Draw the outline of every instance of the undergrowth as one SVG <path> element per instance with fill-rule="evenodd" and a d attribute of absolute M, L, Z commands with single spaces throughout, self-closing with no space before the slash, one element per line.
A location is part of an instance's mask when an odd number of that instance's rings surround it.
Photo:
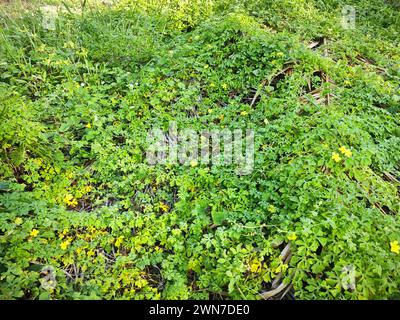
<path fill-rule="evenodd" d="M 7 299 L 260 299 L 260 293 L 269 290 L 277 276 L 293 286 L 296 299 L 360 299 L 399 298 L 400 279 L 399 230 L 400 133 L 399 52 L 400 13 L 393 1 L 286 0 L 282 1 L 173 1 L 123 1 L 107 4 L 47 1 L 59 7 L 55 30 L 43 29 L 41 7 L 45 2 L 2 4 L 0 18 L 0 298 Z M 144 157 L 149 144 L 146 133 L 153 128 L 167 129 L 172 120 L 179 128 L 208 129 L 253 129 L 255 133 L 255 164 L 250 175 L 236 175 L 234 166 L 207 166 L 149 165 Z M 356 28 L 348 31 L 340 25 L 342 6 L 353 5 L 357 13 Z M 355 287 L 343 286 L 344 271 L 351 267 L 355 274 Z M 48 283 L 43 267 L 53 267 L 55 286 Z M 282 261 L 281 252 L 289 242 L 291 247 L 291 261 Z"/>

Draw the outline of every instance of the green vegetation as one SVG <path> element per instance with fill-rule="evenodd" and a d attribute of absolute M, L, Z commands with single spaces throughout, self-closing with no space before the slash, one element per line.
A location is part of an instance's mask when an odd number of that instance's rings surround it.
<path fill-rule="evenodd" d="M 278 275 L 285 286 L 291 284 L 297 299 L 378 299 L 399 298 L 400 281 L 399 225 L 400 147 L 400 12 L 394 1 L 372 0 L 271 0 L 117 1 L 112 5 L 89 1 L 46 1 L 59 9 L 54 31 L 43 28 L 42 1 L 0 3 L 0 299 L 261 299 L 260 293 L 270 290 Z M 255 133 L 255 163 L 251 175 L 237 176 L 234 166 L 176 165 L 149 165 L 144 157 L 149 145 L 146 133 L 153 128 L 167 129 L 172 120 L 179 128 L 208 129 L 253 129 Z M 345 29 L 340 25 L 343 5 L 355 6 L 356 29 Z M 350 266 L 355 272 L 355 288 L 343 287 L 344 270 Z M 55 286 L 48 282 L 43 267 L 53 267 Z M 279 256 L 289 242 L 291 254 L 286 260 Z"/>

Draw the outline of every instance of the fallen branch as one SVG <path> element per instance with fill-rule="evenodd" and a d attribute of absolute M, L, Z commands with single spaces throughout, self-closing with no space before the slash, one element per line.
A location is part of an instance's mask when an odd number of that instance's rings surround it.
<path fill-rule="evenodd" d="M 263 299 L 268 299 L 273 297 L 277 295 L 281 292 L 286 289 L 285 293 L 281 296 L 281 299 L 285 296 L 290 289 L 291 288 L 291 284 L 284 284 L 283 282 L 278 285 L 279 281 L 280 282 L 283 275 L 281 271 L 275 278 L 271 284 L 272 290 L 267 291 L 263 292 L 260 294 Z M 285 263 L 283 264 L 288 264 L 290 260 L 292 255 L 291 252 L 291 246 L 289 242 L 282 251 L 280 255 L 280 259 Z"/>

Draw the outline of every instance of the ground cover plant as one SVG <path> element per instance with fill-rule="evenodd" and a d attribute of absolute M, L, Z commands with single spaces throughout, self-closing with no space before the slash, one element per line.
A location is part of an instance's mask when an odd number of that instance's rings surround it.
<path fill-rule="evenodd" d="M 0 299 L 257 299 L 282 298 L 292 293 L 296 299 L 399 299 L 400 277 L 399 187 L 400 183 L 400 50 L 399 45 L 400 13 L 395 1 L 290 0 L 212 1 L 8 1 L 0 5 Z M 150 143 L 147 133 L 155 127 L 167 131 L 172 121 L 181 129 L 250 129 L 254 131 L 254 167 L 249 174 L 238 176 L 235 165 L 215 166 L 192 162 L 188 165 L 146 163 L 146 152 Z M 343 27 L 344 6 L 355 8 L 355 28 Z M 58 11 L 52 28 L 46 28 L 44 5 L 52 5 Z"/>

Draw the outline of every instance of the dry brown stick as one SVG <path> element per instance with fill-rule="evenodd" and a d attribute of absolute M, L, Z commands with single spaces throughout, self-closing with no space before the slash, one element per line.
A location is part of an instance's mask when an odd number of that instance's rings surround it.
<path fill-rule="evenodd" d="M 314 41 L 312 42 L 308 45 L 309 50 L 310 49 L 312 49 L 319 45 L 320 41 Z"/>
<path fill-rule="evenodd" d="M 272 290 L 267 291 L 263 292 L 260 294 L 263 299 L 267 299 L 272 297 L 278 294 L 287 288 L 291 284 L 287 284 L 281 283 L 278 287 L 277 285 L 281 279 L 282 277 L 282 272 L 280 272 L 277 276 L 272 283 L 271 288 L 272 286 Z M 286 264 L 288 263 L 291 258 L 291 246 L 289 242 L 282 251 L 279 257 Z"/>
<path fill-rule="evenodd" d="M 394 183 L 399 183 L 399 182 L 393 175 L 388 172 L 384 171 L 386 172 L 383 172 L 383 173 L 388 180 Z"/>
<path fill-rule="evenodd" d="M 267 81 L 268 80 L 263 80 L 261 83 L 261 88 L 257 90 L 256 91 L 256 92 L 251 102 L 250 107 L 252 107 L 254 105 L 255 101 L 257 98 L 259 94 L 259 92 L 265 85 Z"/>
<path fill-rule="evenodd" d="M 250 105 L 251 108 L 253 106 L 256 100 L 260 93 L 260 91 L 267 83 L 271 83 L 275 78 L 282 74 L 284 74 L 288 71 L 294 67 L 291 65 L 289 65 L 289 66 L 285 68 L 276 74 L 271 78 L 271 80 L 264 79 L 261 83 L 261 87 L 257 90 L 256 91 L 255 95 L 254 95 Z"/>
<path fill-rule="evenodd" d="M 379 209 L 381 213 L 385 216 L 388 214 L 383 210 L 383 209 L 378 203 L 374 203 L 374 206 Z"/>
<path fill-rule="evenodd" d="M 291 248 L 290 243 L 288 243 L 283 250 L 280 255 L 281 260 L 287 265 L 290 260 L 292 255 L 290 250 Z M 281 271 L 275 278 L 272 283 L 271 287 L 274 288 L 276 288 L 283 275 Z"/>
<path fill-rule="evenodd" d="M 286 295 L 292 288 L 293 287 L 292 284 L 290 284 L 282 295 L 280 299 L 282 300 Z"/>
<path fill-rule="evenodd" d="M 285 261 L 288 256 L 290 255 L 290 252 L 291 246 L 289 242 L 282 251 L 280 255 L 281 260 Z"/>
<path fill-rule="evenodd" d="M 288 284 L 281 283 L 277 288 L 269 291 L 264 292 L 260 294 L 263 299 L 267 299 L 272 297 L 278 294 L 284 290 L 288 285 Z"/>

